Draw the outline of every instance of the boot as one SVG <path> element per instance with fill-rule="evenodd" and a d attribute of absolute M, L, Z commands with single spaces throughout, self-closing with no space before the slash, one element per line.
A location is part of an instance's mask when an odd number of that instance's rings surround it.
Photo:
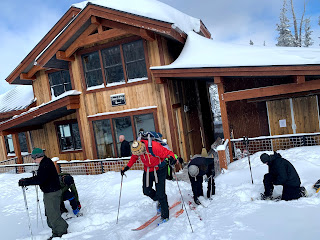
<path fill-rule="evenodd" d="M 159 202 L 158 201 L 156 207 L 157 211 L 157 215 L 161 214 L 161 206 Z"/>

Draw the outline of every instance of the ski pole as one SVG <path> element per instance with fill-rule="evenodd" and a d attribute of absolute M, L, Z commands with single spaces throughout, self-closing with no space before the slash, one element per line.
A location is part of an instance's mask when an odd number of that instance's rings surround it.
<path fill-rule="evenodd" d="M 192 231 L 192 233 L 194 232 L 192 226 L 191 222 L 190 221 L 189 214 L 188 216 L 187 208 L 186 208 L 184 200 L 179 186 L 178 181 L 175 170 L 175 168 L 176 167 L 172 166 L 174 174 L 177 184 L 179 192 L 180 193 L 183 206 L 186 212 L 187 217 L 189 222 L 190 227 Z"/>
<path fill-rule="evenodd" d="M 248 137 L 243 137 L 244 140 L 243 140 L 245 144 L 247 152 L 249 165 L 251 176 L 252 184 L 254 184 L 252 174 L 251 164 L 250 159 L 250 154 L 248 148 L 248 144 L 249 140 Z"/>
<path fill-rule="evenodd" d="M 123 174 L 121 177 L 121 183 L 120 190 L 119 201 L 118 208 L 117 219 L 116 224 L 118 224 L 118 219 L 119 215 L 120 205 L 121 194 L 123 179 Z"/>
<path fill-rule="evenodd" d="M 29 224 L 29 228 L 31 236 L 31 239 L 33 239 L 33 236 L 31 227 L 31 223 L 29 214 L 27 202 L 25 190 L 25 187 L 22 186 L 22 189 L 24 198 L 25 206 L 28 218 Z"/>
<path fill-rule="evenodd" d="M 40 216 L 43 228 L 44 228 L 44 226 L 42 216 L 40 204 L 38 194 L 38 187 L 36 184 L 35 186 L 37 198 L 37 227 L 38 225 L 38 209 L 40 213 Z"/>

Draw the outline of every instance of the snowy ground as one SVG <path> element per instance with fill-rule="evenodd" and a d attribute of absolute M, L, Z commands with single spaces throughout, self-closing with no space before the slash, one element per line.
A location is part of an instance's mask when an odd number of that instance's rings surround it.
<path fill-rule="evenodd" d="M 148 219 L 155 214 L 155 204 L 147 197 L 142 194 L 142 171 L 128 171 L 123 184 L 119 221 L 116 225 L 121 176 L 118 172 L 109 172 L 101 175 L 89 176 L 74 176 L 83 209 L 84 216 L 68 220 L 70 233 L 66 235 L 61 239 L 108 239 L 112 240 L 121 239 L 159 239 L 163 240 L 168 239 L 190 239 L 194 240 L 203 239 L 223 239 L 246 240 L 269 239 L 311 240 L 319 239 L 320 233 L 319 221 L 320 211 L 320 194 L 315 193 L 311 186 L 320 178 L 320 146 L 312 146 L 292 149 L 278 152 L 285 158 L 291 161 L 299 173 L 302 183 L 309 193 L 309 197 L 287 202 L 283 201 L 278 202 L 257 200 L 252 202 L 250 197 L 257 197 L 263 190 L 262 179 L 268 168 L 260 162 L 259 157 L 262 152 L 255 154 L 250 157 L 252 167 L 254 184 L 252 186 L 247 158 L 239 160 L 229 165 L 229 169 L 216 178 L 216 194 L 208 207 L 197 207 L 203 219 L 201 222 L 194 212 L 187 208 L 193 229 L 192 234 L 186 213 L 152 230 L 148 229 L 136 232 L 130 230 L 139 226 Z M 21 175 L 11 174 L 0 174 L 0 188 L 2 192 L 0 199 L 0 227 L 1 239 L 9 240 L 14 239 L 30 239 L 27 215 L 25 209 L 22 191 L 17 183 L 20 178 L 32 176 L 26 173 Z M 34 239 L 41 240 L 51 236 L 51 231 L 46 225 L 42 200 L 42 193 L 39 193 L 44 224 L 43 229 L 40 216 L 37 224 L 37 215 L 36 192 L 34 186 L 30 186 L 27 191 L 27 196 Z M 167 181 L 167 196 L 170 204 L 181 198 L 175 181 Z M 190 184 L 179 180 L 179 185 L 185 200 L 190 199 L 191 188 Z M 274 195 L 280 195 L 283 187 L 276 187 Z M 71 213 L 70 204 L 66 203 L 67 207 Z M 209 204 L 209 199 L 204 201 Z"/>

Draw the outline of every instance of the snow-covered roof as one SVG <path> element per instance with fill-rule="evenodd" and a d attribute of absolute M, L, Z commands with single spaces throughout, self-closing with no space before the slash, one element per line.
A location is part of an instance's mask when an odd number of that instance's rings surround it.
<path fill-rule="evenodd" d="M 257 66 L 279 66 L 320 64 L 320 48 L 308 48 L 286 47 L 276 47 L 244 45 L 220 42 L 200 36 L 200 35 L 193 32 L 189 32 L 185 45 L 179 57 L 174 62 L 169 65 L 157 67 L 153 67 L 150 69 L 166 69 L 189 68 L 223 67 L 234 67 Z"/>
<path fill-rule="evenodd" d="M 90 1 L 85 1 L 71 5 L 80 9 L 84 9 L 89 2 L 93 4 L 109 8 L 116 10 L 125 12 L 149 18 L 166 22 L 173 24 L 172 28 L 178 28 L 187 34 L 189 31 L 193 31 L 200 32 L 200 19 L 195 18 L 183 13 L 180 11 L 168 5 L 156 0 L 101 0 L 92 0 Z"/>
<path fill-rule="evenodd" d="M 13 111 L 22 110 L 26 108 L 35 101 L 32 87 L 30 86 L 20 85 L 3 94 L 0 95 L 0 114 L 3 113 Z"/>

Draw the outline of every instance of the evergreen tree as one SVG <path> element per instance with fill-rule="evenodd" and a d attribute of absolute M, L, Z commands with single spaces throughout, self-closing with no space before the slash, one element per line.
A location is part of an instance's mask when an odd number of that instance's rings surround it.
<path fill-rule="evenodd" d="M 304 29 L 305 27 L 304 42 L 303 40 L 304 47 L 308 47 L 314 44 L 313 40 L 311 38 L 311 33 L 314 32 L 309 29 L 311 29 L 310 22 L 310 18 L 309 18 L 305 20 L 305 25 Z"/>
<path fill-rule="evenodd" d="M 265 40 L 263 43 L 263 46 L 266 46 Z"/>
<path fill-rule="evenodd" d="M 286 0 L 284 0 L 283 4 L 283 8 L 281 9 L 280 18 L 280 22 L 281 23 L 277 24 L 277 31 L 279 31 L 279 35 L 277 39 L 278 41 L 276 45 L 277 46 L 281 46 L 290 47 L 294 46 L 294 39 L 290 29 L 289 20 L 286 14 L 287 12 L 287 5 Z"/>
<path fill-rule="evenodd" d="M 252 42 L 251 38 L 249 43 L 250 45 L 254 45 L 253 40 Z"/>

